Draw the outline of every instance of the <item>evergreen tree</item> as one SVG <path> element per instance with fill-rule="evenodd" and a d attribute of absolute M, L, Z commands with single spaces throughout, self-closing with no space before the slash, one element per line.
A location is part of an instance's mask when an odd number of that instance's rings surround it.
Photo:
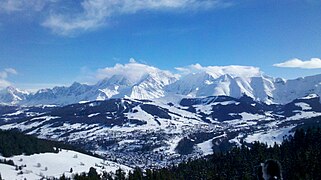
<path fill-rule="evenodd" d="M 117 171 L 116 169 L 115 176 L 115 180 L 125 180 L 125 173 L 120 167 Z"/>
<path fill-rule="evenodd" d="M 60 180 L 67 180 L 66 176 L 65 175 L 64 173 L 59 179 Z"/>
<path fill-rule="evenodd" d="M 112 174 L 104 171 L 102 175 L 102 178 L 100 179 L 105 180 L 113 180 L 113 178 Z"/>
<path fill-rule="evenodd" d="M 99 180 L 100 178 L 95 168 L 91 167 L 89 170 L 88 176 L 90 180 Z"/>
<path fill-rule="evenodd" d="M 143 179 L 143 175 L 142 170 L 138 167 L 137 166 L 134 170 L 133 175 L 133 179 L 138 180 L 142 180 Z"/>

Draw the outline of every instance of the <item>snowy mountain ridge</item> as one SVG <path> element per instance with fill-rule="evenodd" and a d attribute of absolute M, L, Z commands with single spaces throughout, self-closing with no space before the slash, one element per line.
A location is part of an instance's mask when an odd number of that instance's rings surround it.
<path fill-rule="evenodd" d="M 27 98 L 27 96 L 31 95 L 32 94 L 26 91 L 20 90 L 12 86 L 8 86 L 7 88 L 0 90 L 0 103 L 3 104 L 17 104 L 23 100 Z"/>
<path fill-rule="evenodd" d="M 128 73 L 124 72 L 109 72 L 108 76 L 93 85 L 81 84 L 76 82 L 68 87 L 55 87 L 51 89 L 42 89 L 34 93 L 28 93 L 12 87 L 9 87 L 0 91 L 0 103 L 6 104 L 29 105 L 43 105 L 47 104 L 64 105 L 85 101 L 104 100 L 112 98 L 151 99 L 156 100 L 186 97 L 229 96 L 236 98 L 242 97 L 244 94 L 251 97 L 255 100 L 271 104 L 284 104 L 292 101 L 295 99 L 311 94 L 321 94 L 321 75 L 310 76 L 291 80 L 285 80 L 281 78 L 273 78 L 266 75 L 258 68 L 249 66 L 213 66 L 203 67 L 197 64 L 192 67 L 184 68 L 177 68 L 178 71 L 182 72 L 180 75 L 145 65 L 146 72 L 132 72 Z M 141 64 L 133 63 L 133 65 L 138 66 Z"/>

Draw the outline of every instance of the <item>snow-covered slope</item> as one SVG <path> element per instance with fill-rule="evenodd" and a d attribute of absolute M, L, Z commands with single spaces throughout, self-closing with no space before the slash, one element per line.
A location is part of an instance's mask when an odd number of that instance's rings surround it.
<path fill-rule="evenodd" d="M 114 172 L 120 168 L 127 172 L 132 168 L 112 162 L 70 150 L 66 150 L 62 149 L 57 153 L 48 153 L 34 154 L 29 156 L 25 155 L 20 155 L 7 158 L 0 156 L 0 159 L 13 160 L 14 164 L 23 168 L 20 170 L 16 170 L 15 166 L 0 163 L 0 174 L 4 180 L 22 179 L 40 179 L 45 177 L 48 178 L 60 178 L 64 173 L 66 177 L 72 177 L 72 175 L 77 173 L 88 172 L 90 167 L 94 167 L 98 173 L 102 173 L 103 171 L 110 172 Z M 72 172 L 69 171 L 72 169 Z"/>
<path fill-rule="evenodd" d="M 266 76 L 261 75 L 250 77 L 232 76 L 229 74 L 224 74 L 218 77 L 214 77 L 209 73 L 205 72 L 196 73 L 190 74 L 184 77 L 172 84 L 167 87 L 167 90 L 172 93 L 175 93 L 188 96 L 189 97 L 195 97 L 218 96 L 229 96 L 237 98 L 241 97 L 244 94 L 258 100 L 265 102 L 271 102 L 270 97 L 273 96 L 273 92 L 274 88 L 273 79 Z"/>
<path fill-rule="evenodd" d="M 132 89 L 131 93 L 129 97 L 131 98 L 138 99 L 153 99 L 163 97 L 165 96 L 165 92 L 164 87 L 176 81 L 177 80 L 176 76 L 173 75 L 167 72 L 154 72 L 156 73 L 151 73 L 147 75 L 138 83 L 133 86 Z"/>
<path fill-rule="evenodd" d="M 242 97 L 244 94 L 256 100 L 271 104 L 275 103 L 280 104 L 286 104 L 296 99 L 313 93 L 321 96 L 321 75 L 312 76 L 290 80 L 285 80 L 281 78 L 273 78 L 263 74 L 258 68 L 247 66 L 211 66 L 204 68 L 199 67 L 198 69 L 182 75 L 175 74 L 145 65 L 140 65 L 147 69 L 145 72 L 117 73 L 112 74 L 93 85 L 80 84 L 76 82 L 68 87 L 57 87 L 50 89 L 42 89 L 35 93 L 31 94 L 10 87 L 0 92 L 0 103 L 26 105 L 42 105 L 46 104 L 65 105 L 85 101 L 104 100 L 114 98 L 151 99 L 155 100 L 176 99 L 187 97 L 227 96 L 238 98 Z M 138 66 L 139 64 L 133 64 Z"/>
<path fill-rule="evenodd" d="M 303 97 L 308 95 L 309 94 L 316 94 L 321 95 L 321 73 L 320 75 L 310 76 L 302 78 L 298 78 L 293 80 L 285 80 L 279 79 L 274 83 L 275 89 L 273 93 L 274 102 L 279 103 L 289 102 L 297 98 Z"/>

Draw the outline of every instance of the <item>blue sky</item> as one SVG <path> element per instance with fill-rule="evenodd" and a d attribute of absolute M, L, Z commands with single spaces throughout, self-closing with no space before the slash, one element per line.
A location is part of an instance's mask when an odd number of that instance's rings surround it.
<path fill-rule="evenodd" d="M 75 81 L 85 82 L 94 81 L 99 69 L 107 67 L 113 67 L 116 63 L 125 64 L 133 57 L 138 62 L 162 69 L 172 71 L 177 67 L 183 67 L 198 63 L 205 66 L 245 65 L 259 67 L 265 74 L 275 77 L 293 78 L 321 73 L 321 7 L 321 2 L 314 0 L 244 0 L 240 1 L 228 0 L 134 0 L 83 0 L 75 1 L 53 0 L 0 0 L 0 88 L 9 85 L 27 89 L 34 89 L 56 85 L 68 85 Z"/>

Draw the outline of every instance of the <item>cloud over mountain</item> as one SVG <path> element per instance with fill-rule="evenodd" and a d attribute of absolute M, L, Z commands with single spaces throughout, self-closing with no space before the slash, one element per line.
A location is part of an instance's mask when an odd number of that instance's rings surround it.
<path fill-rule="evenodd" d="M 115 75 L 120 75 L 125 77 L 129 80 L 134 83 L 137 83 L 144 75 L 153 73 L 162 72 L 167 74 L 171 74 L 171 72 L 158 69 L 158 68 L 144 64 L 139 63 L 137 62 L 132 58 L 131 58 L 129 63 L 125 64 L 116 64 L 115 66 L 111 67 L 107 67 L 102 69 L 98 69 L 96 73 L 96 78 L 100 80 L 102 79 L 109 78 Z"/>
<path fill-rule="evenodd" d="M 183 74 L 195 73 L 200 72 L 205 72 L 213 76 L 214 77 L 218 77 L 224 74 L 229 74 L 236 77 L 247 77 L 260 76 L 262 73 L 258 67 L 248 66 L 230 65 L 232 66 L 203 66 L 199 64 L 193 64 L 188 66 L 182 67 L 176 67 L 175 69 L 182 73 Z"/>

